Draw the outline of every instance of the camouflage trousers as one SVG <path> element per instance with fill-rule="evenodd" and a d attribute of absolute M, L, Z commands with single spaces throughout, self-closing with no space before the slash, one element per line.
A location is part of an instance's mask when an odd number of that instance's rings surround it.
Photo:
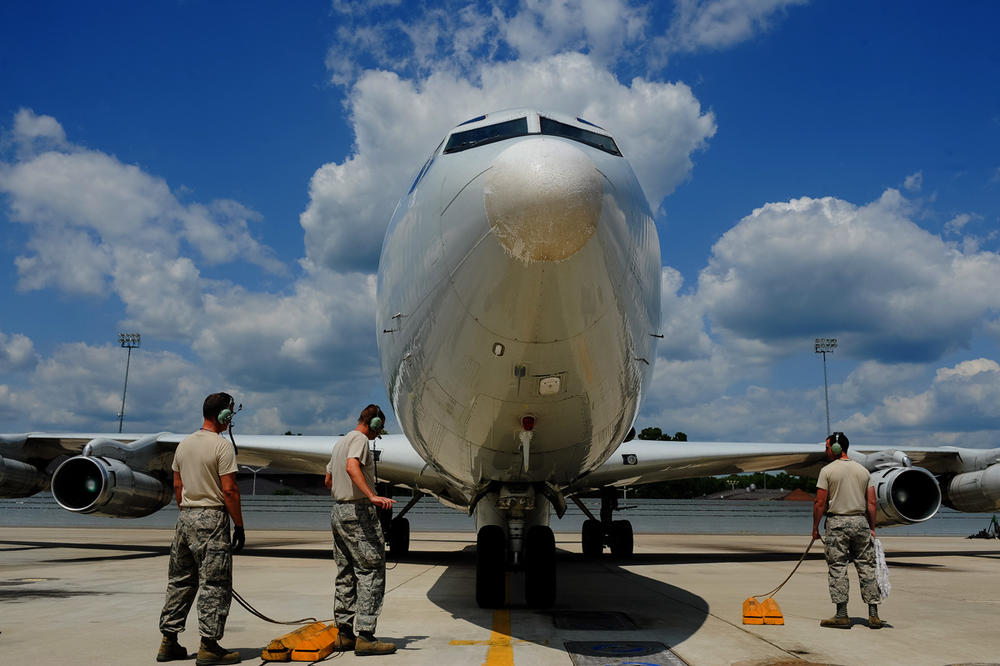
<path fill-rule="evenodd" d="M 825 554 L 828 567 L 828 583 L 831 600 L 835 603 L 846 603 L 849 597 L 848 563 L 853 560 L 859 579 L 862 599 L 867 604 L 877 604 L 880 600 L 876 577 L 875 548 L 866 516 L 860 515 L 848 516 L 828 515 L 826 519 L 825 538 Z"/>
<path fill-rule="evenodd" d="M 331 524 L 334 545 L 333 552 L 337 568 L 334 603 L 334 618 L 337 626 L 354 626 L 356 632 L 374 632 L 379 614 L 382 608 L 385 588 L 385 543 L 375 506 L 367 502 L 335 502 L 331 512 Z"/>
<path fill-rule="evenodd" d="M 199 632 L 202 637 L 219 640 L 223 635 L 232 597 L 232 560 L 229 521 L 227 510 L 210 508 L 186 508 L 180 510 L 170 554 L 166 600 L 160 617 L 160 630 L 164 633 L 178 633 L 184 630 L 187 616 L 197 593 L 198 601 Z"/>

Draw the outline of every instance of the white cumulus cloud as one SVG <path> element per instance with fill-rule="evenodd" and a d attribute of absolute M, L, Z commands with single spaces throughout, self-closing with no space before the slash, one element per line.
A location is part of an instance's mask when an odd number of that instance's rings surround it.
<path fill-rule="evenodd" d="M 125 303 L 131 317 L 163 336 L 178 336 L 190 330 L 200 308 L 200 267 L 241 259 L 278 274 L 287 270 L 268 247 L 261 245 L 251 234 L 250 224 L 260 222 L 260 215 L 236 202 L 224 200 L 184 205 L 163 180 L 101 151 L 81 149 L 67 143 L 57 120 L 22 109 L 15 118 L 15 135 L 36 139 L 41 136 L 59 140 L 44 151 L 21 155 L 10 163 L 0 163 L 0 192 L 6 196 L 9 219 L 25 226 L 29 234 L 25 251 L 15 259 L 20 290 L 52 288 L 73 295 L 100 297 L 113 290 Z"/>
<path fill-rule="evenodd" d="M 0 372 L 10 372 L 28 370 L 34 367 L 36 360 L 34 345 L 31 339 L 21 334 L 6 334 L 0 330 Z"/>
<path fill-rule="evenodd" d="M 939 368 L 929 386 L 923 391 L 895 392 L 887 395 L 867 411 L 861 410 L 852 414 L 844 424 L 857 432 L 872 433 L 895 432 L 902 436 L 928 444 L 955 443 L 962 446 L 979 445 L 998 446 L 994 436 L 1000 416 L 1000 364 L 991 359 L 978 358 L 960 362 L 953 366 Z"/>
<path fill-rule="evenodd" d="M 720 49 L 732 46 L 767 30 L 776 18 L 780 18 L 789 6 L 804 4 L 808 0 L 678 0 L 675 4 L 674 15 L 666 36 L 657 41 L 659 46 L 669 52 L 690 52 L 705 48 Z"/>
<path fill-rule="evenodd" d="M 909 191 L 914 192 L 921 191 L 923 180 L 923 171 L 919 171 L 906 177 L 904 181 L 904 188 Z"/>
<path fill-rule="evenodd" d="M 415 173 L 447 131 L 460 122 L 483 113 L 511 107 L 530 106 L 584 117 L 610 130 L 633 167 L 653 207 L 691 174 L 693 154 L 717 131 L 713 114 L 704 112 L 689 87 L 680 83 L 660 83 L 637 78 L 626 85 L 618 82 L 612 73 L 581 54 L 562 54 L 542 61 L 497 63 L 481 66 L 477 83 L 444 72 L 414 82 L 384 70 L 366 72 L 352 89 L 349 99 L 350 117 L 356 140 L 354 153 L 339 163 L 326 164 L 315 173 L 310 184 L 310 204 L 301 217 L 309 260 L 335 271 L 374 270 L 383 234 L 398 196 L 404 192 Z"/>
<path fill-rule="evenodd" d="M 355 3 L 334 2 L 341 26 L 326 58 L 335 83 L 349 86 L 368 69 L 383 69 L 418 78 L 447 71 L 475 80 L 478 66 L 484 59 L 530 62 L 565 53 L 583 53 L 602 66 L 613 67 L 643 63 L 657 71 L 665 67 L 669 54 L 730 47 L 760 34 L 782 19 L 787 8 L 807 0 L 678 0 L 667 27 L 655 25 L 649 17 L 660 10 L 658 3 L 623 0 L 498 0 L 470 4 L 465 0 L 449 0 L 415 8 L 411 6 L 404 15 L 382 2 L 366 5 L 372 11 L 359 12 Z"/>
<path fill-rule="evenodd" d="M 817 336 L 839 336 L 842 350 L 856 358 L 893 362 L 901 359 L 932 360 L 969 344 L 984 318 L 1000 309 L 1000 255 L 985 251 L 965 251 L 920 228 L 909 218 L 911 205 L 894 190 L 887 190 L 880 199 L 862 207 L 831 197 L 820 199 L 805 198 L 765 205 L 744 218 L 714 245 L 708 267 L 699 276 L 698 296 L 715 333 L 736 343 L 753 341 L 777 357 L 799 351 Z"/>
<path fill-rule="evenodd" d="M 36 151 L 51 148 L 64 148 L 68 146 L 64 129 L 58 121 L 52 116 L 35 114 L 31 109 L 22 108 L 15 114 L 12 135 L 13 141 L 16 146 L 19 156 L 24 157 L 30 155 Z"/>

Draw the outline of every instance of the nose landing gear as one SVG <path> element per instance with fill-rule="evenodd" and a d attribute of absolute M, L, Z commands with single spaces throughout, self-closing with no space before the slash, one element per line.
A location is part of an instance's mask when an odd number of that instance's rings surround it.
<path fill-rule="evenodd" d="M 525 544 L 524 568 L 525 576 L 525 599 L 528 606 L 539 608 L 548 608 L 554 604 L 556 592 L 555 542 L 553 533 L 550 527 L 545 525 L 534 525 L 528 532 Z"/>
<path fill-rule="evenodd" d="M 486 525 L 479 529 L 477 537 L 476 560 L 476 600 L 478 605 L 483 608 L 499 608 L 504 606 L 506 601 L 506 582 L 507 540 L 503 528 L 498 525 Z"/>
<path fill-rule="evenodd" d="M 531 486 L 506 484 L 496 492 L 487 493 L 476 506 L 476 523 L 480 525 L 477 535 L 476 564 L 476 597 L 478 605 L 485 608 L 498 608 L 508 604 L 507 571 L 523 572 L 525 602 L 530 607 L 545 608 L 554 605 L 556 594 L 555 538 L 551 528 L 547 525 L 550 506 Z"/>

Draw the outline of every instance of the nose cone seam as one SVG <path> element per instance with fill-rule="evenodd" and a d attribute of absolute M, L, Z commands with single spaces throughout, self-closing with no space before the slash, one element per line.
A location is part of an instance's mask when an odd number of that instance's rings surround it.
<path fill-rule="evenodd" d="M 588 156 L 581 150 L 561 140 L 539 137 L 516 143 L 498 155 L 486 176 L 484 196 L 487 218 L 498 241 L 509 255 L 525 263 L 563 261 L 577 253 L 595 232 L 601 215 L 604 181 Z"/>

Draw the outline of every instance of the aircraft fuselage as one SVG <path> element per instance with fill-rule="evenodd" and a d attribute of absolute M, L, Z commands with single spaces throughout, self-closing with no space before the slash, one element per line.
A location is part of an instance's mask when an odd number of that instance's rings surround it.
<path fill-rule="evenodd" d="M 616 449 L 631 428 L 654 360 L 660 308 L 660 250 L 652 216 L 636 177 L 624 157 L 569 137 L 539 133 L 543 123 L 561 133 L 596 132 L 578 119 L 521 110 L 497 114 L 457 127 L 439 146 L 393 214 L 384 242 L 379 267 L 377 326 L 384 379 L 401 429 L 420 455 L 452 483 L 470 494 L 489 483 L 549 482 L 561 486 L 596 468 Z M 505 138 L 489 137 L 490 126 L 522 122 L 528 133 Z M 458 139 L 462 132 L 489 139 L 468 149 Z M 525 437 L 525 416 L 534 418 L 534 429 Z"/>

